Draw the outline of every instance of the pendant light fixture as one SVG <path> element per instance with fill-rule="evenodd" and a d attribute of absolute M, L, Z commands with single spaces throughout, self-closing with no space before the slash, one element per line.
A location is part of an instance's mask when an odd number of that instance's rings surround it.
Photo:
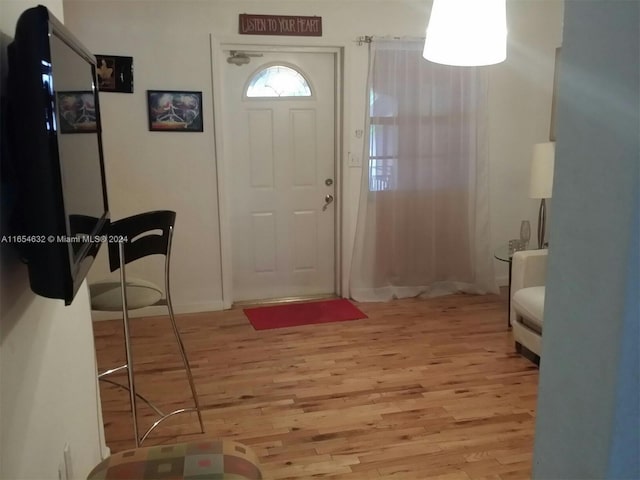
<path fill-rule="evenodd" d="M 507 26 L 506 21 L 506 0 L 433 0 L 432 10 L 427 29 L 423 57 L 431 62 L 457 66 L 480 66 L 500 63 L 506 59 Z"/>

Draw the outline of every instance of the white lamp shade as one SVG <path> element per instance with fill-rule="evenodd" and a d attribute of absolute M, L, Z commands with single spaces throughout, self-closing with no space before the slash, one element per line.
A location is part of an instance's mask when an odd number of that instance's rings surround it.
<path fill-rule="evenodd" d="M 434 0 L 430 18 L 427 29 L 423 57 L 428 60 L 437 63 L 458 66 L 479 66 L 500 63 L 506 59 L 507 28 L 506 21 L 506 0 Z"/>
<path fill-rule="evenodd" d="M 552 191 L 554 167 L 555 155 L 555 142 L 539 143 L 534 146 L 532 162 L 531 161 L 530 184 L 530 190 L 529 194 L 530 198 L 539 199 L 548 198 L 552 198 Z"/>

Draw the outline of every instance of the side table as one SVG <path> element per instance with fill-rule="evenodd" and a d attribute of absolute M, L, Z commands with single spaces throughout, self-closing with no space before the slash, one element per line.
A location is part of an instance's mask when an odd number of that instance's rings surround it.
<path fill-rule="evenodd" d="M 509 249 L 508 245 L 504 245 L 494 250 L 494 258 L 500 261 L 508 263 L 508 299 L 507 322 L 507 327 L 511 328 L 510 322 L 511 302 L 511 294 L 512 272 L 512 257 L 514 252 Z"/>

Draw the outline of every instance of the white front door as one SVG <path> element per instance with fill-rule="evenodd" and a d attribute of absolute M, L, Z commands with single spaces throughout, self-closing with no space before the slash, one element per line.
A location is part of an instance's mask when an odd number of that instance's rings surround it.
<path fill-rule="evenodd" d="M 261 57 L 250 57 L 250 62 L 241 66 L 225 63 L 224 82 L 224 126 L 230 181 L 233 294 L 233 301 L 270 299 L 335 293 L 335 202 L 330 201 L 335 195 L 335 56 L 331 53 L 263 52 Z M 290 68 L 276 69 L 255 84 L 256 96 L 276 89 L 279 93 L 300 87 L 300 80 L 292 71 L 301 73 L 310 88 L 310 96 L 247 97 L 247 88 L 266 68 L 278 65 Z"/>

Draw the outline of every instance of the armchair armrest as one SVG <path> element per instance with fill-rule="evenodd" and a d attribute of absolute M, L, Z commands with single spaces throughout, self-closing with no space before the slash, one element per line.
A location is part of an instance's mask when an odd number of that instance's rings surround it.
<path fill-rule="evenodd" d="M 521 288 L 545 285 L 548 249 L 542 249 L 540 250 L 532 250 L 515 252 L 512 258 L 512 277 L 511 290 L 514 292 Z"/>
<path fill-rule="evenodd" d="M 548 249 L 542 249 L 538 250 L 531 250 L 515 252 L 512 258 L 512 272 L 510 296 L 512 298 L 514 293 L 520 289 L 528 287 L 539 286 L 544 286 L 546 282 L 547 259 L 548 253 Z M 510 318 L 512 325 L 515 318 L 515 313 L 513 307 L 511 307 Z"/>

